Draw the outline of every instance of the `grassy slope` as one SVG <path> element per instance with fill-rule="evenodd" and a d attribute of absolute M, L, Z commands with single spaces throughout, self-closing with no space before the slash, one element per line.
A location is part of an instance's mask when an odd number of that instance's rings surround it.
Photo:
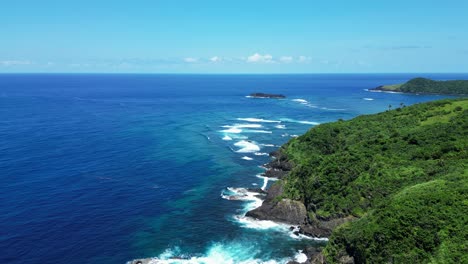
<path fill-rule="evenodd" d="M 382 88 L 387 91 L 400 91 L 400 89 L 403 84 L 395 84 L 393 85 L 384 85 Z"/>
<path fill-rule="evenodd" d="M 458 260 L 460 252 L 467 249 L 467 236 L 462 227 L 468 224 L 466 217 L 468 202 L 467 198 L 468 130 L 468 99 L 445 100 L 411 106 L 374 115 L 362 116 L 349 121 L 341 121 L 317 126 L 301 137 L 292 140 L 281 149 L 295 165 L 289 177 L 284 180 L 286 196 L 303 201 L 309 210 L 310 219 L 328 219 L 352 215 L 362 218 L 335 231 L 325 251 L 330 262 L 334 262 L 339 251 L 354 255 L 358 262 L 379 262 L 410 257 L 416 262 L 425 262 L 439 258 Z"/>
<path fill-rule="evenodd" d="M 382 86 L 381 89 L 386 91 L 390 91 L 410 93 L 416 93 L 439 94 L 451 94 L 455 95 L 457 94 L 464 95 L 468 95 L 468 80 L 439 81 L 436 81 L 424 78 L 415 78 L 403 84 L 387 85 Z"/>

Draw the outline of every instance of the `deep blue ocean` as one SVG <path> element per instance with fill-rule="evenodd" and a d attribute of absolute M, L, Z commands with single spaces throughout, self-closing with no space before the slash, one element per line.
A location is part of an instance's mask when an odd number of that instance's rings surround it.
<path fill-rule="evenodd" d="M 322 244 L 326 242 L 294 237 L 282 226 L 272 223 L 249 221 L 241 217 L 247 209 L 259 204 L 257 200 L 228 200 L 222 198 L 234 190 L 226 187 L 265 187 L 264 179 L 256 176 L 263 171 L 259 166 L 269 161 L 267 154 L 296 135 L 302 134 L 316 124 L 384 111 L 389 108 L 437 99 L 445 97 L 368 92 L 364 90 L 384 84 L 401 83 L 418 76 L 440 79 L 468 79 L 468 75 L 449 74 L 263 75 L 192 75 L 2 74 L 0 78 L 0 263 L 64 263 L 71 264 L 98 263 L 102 264 L 125 263 L 135 258 L 152 257 L 167 259 L 174 257 L 192 258 L 192 262 L 211 263 L 261 263 L 269 260 L 281 263 L 295 256 L 305 244 Z M 247 98 L 251 92 L 281 93 L 288 97 L 282 100 Z"/>

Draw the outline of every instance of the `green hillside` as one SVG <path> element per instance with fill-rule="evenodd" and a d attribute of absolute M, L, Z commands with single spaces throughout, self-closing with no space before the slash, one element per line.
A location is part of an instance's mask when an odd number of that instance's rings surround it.
<path fill-rule="evenodd" d="M 324 252 L 330 263 L 339 262 L 339 256 L 345 254 L 352 255 L 357 263 L 382 263 L 395 261 L 395 263 L 467 263 L 468 234 L 464 226 L 468 226 L 468 179 L 467 175 L 468 159 L 468 99 L 456 99 L 431 102 L 397 109 L 378 114 L 358 117 L 349 121 L 341 121 L 317 126 L 302 136 L 292 140 L 280 149 L 294 165 L 288 177 L 283 180 L 286 197 L 302 201 L 307 206 L 310 222 L 353 216 L 360 220 L 346 224 L 335 230 Z"/>
<path fill-rule="evenodd" d="M 432 80 L 424 78 L 415 78 L 403 84 L 388 85 L 380 86 L 374 89 L 374 90 L 398 92 L 411 93 L 436 94 L 441 94 L 464 95 L 468 95 L 468 80 L 437 81 Z"/>

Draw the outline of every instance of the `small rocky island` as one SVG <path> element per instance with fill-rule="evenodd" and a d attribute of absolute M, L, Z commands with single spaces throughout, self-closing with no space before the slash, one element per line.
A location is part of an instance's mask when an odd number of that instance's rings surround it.
<path fill-rule="evenodd" d="M 260 98 L 277 99 L 284 99 L 287 97 L 281 94 L 277 94 L 261 93 L 253 93 L 249 95 L 249 97 L 254 98 Z"/>
<path fill-rule="evenodd" d="M 414 78 L 403 84 L 383 85 L 377 87 L 369 90 L 369 91 L 382 92 L 398 92 L 403 93 L 426 94 L 435 94 L 458 95 L 468 95 L 468 80 L 461 80 L 439 81 L 435 81 L 430 79 L 424 78 Z"/>

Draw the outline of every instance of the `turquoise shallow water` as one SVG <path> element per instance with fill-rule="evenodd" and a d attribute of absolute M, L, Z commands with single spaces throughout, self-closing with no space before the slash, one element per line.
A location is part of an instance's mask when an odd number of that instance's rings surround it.
<path fill-rule="evenodd" d="M 164 258 L 180 256 L 204 263 L 225 263 L 277 261 L 283 263 L 306 244 L 323 242 L 291 237 L 284 227 L 266 223 L 251 222 L 237 218 L 258 201 L 234 201 L 223 199 L 221 194 L 230 194 L 226 187 L 262 187 L 265 181 L 255 175 L 263 171 L 259 167 L 270 159 L 265 154 L 274 150 L 293 136 L 302 134 L 316 124 L 378 112 L 403 103 L 407 105 L 444 97 L 378 93 L 364 91 L 382 84 L 403 82 L 415 75 L 132 75 L 0 75 L 0 249 L 0 263 L 123 263 L 134 258 L 158 256 Z M 253 99 L 244 97 L 252 92 L 282 93 L 289 97 L 284 100 Z M 426 76 L 438 79 L 467 79 L 468 75 L 436 74 Z"/>

